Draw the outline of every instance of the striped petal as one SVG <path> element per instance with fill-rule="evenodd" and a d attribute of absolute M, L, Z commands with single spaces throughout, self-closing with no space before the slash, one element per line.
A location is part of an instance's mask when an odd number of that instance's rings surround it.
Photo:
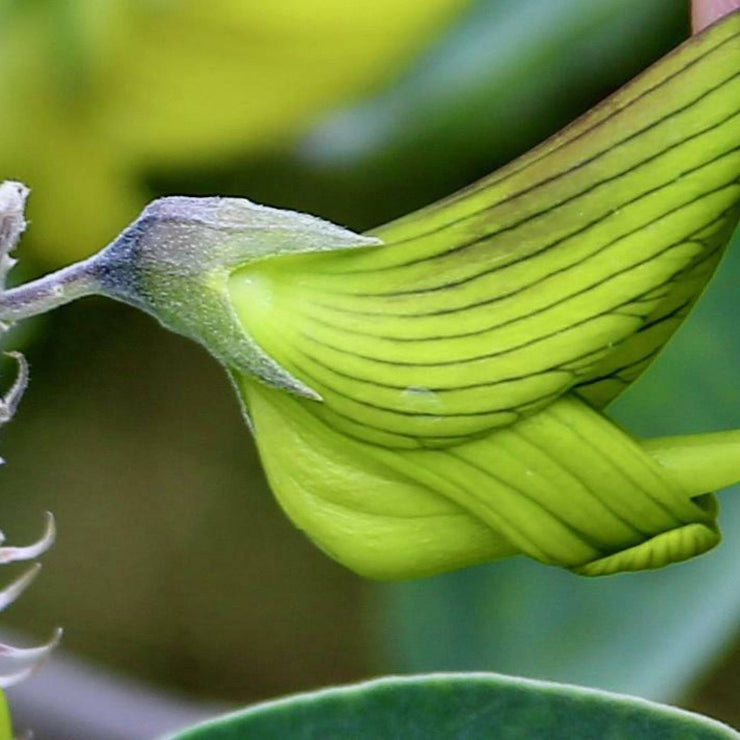
<path fill-rule="evenodd" d="M 371 442 L 402 447 L 455 445 L 470 436 L 515 423 L 573 388 L 594 405 L 604 406 L 641 372 L 672 334 L 711 275 L 737 221 L 740 207 L 740 13 L 736 13 L 684 45 L 570 127 L 514 163 L 461 193 L 375 231 L 385 247 L 255 263 L 233 274 L 230 284 L 232 299 L 246 330 L 271 357 L 324 398 L 322 417 L 336 429 Z"/>

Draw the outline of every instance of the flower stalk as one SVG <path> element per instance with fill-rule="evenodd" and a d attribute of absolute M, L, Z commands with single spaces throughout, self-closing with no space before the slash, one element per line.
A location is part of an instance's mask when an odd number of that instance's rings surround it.
<path fill-rule="evenodd" d="M 78 298 L 101 293 L 94 262 L 80 262 L 52 274 L 26 284 L 0 292 L 0 322 L 11 323 L 43 314 Z"/>

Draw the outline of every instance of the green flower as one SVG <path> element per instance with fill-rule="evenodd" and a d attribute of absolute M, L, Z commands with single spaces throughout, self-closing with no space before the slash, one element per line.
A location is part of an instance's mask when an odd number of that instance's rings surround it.
<path fill-rule="evenodd" d="M 134 224 L 99 255 L 35 283 L 4 293 L 0 318 L 13 321 L 88 293 L 103 293 L 156 315 L 166 326 L 202 343 L 228 368 L 244 404 L 271 486 L 288 514 L 323 550 L 361 574 L 379 578 L 411 578 L 519 553 L 590 576 L 657 567 L 702 553 L 719 542 L 713 490 L 740 481 L 740 431 L 656 440 L 637 440 L 600 411 L 643 371 L 685 317 L 716 267 L 740 214 L 740 13 L 736 12 L 688 42 L 571 126 L 520 159 L 460 193 L 362 237 L 303 214 L 270 209 L 237 199 L 166 198 L 151 204 Z"/>

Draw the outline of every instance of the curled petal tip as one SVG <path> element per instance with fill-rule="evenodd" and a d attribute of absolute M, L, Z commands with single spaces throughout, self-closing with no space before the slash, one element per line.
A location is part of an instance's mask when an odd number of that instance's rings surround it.
<path fill-rule="evenodd" d="M 0 564 L 33 559 L 40 556 L 49 549 L 55 540 L 56 532 L 55 520 L 52 514 L 49 512 L 46 513 L 46 525 L 45 530 L 41 537 L 38 541 L 31 545 L 23 547 L 0 547 Z"/>
<path fill-rule="evenodd" d="M 5 396 L 0 397 L 0 424 L 4 424 L 11 420 L 14 416 L 27 387 L 29 378 L 29 371 L 28 364 L 23 354 L 17 351 L 5 352 L 5 355 L 15 360 L 18 366 L 18 372 L 15 380 Z"/>
<path fill-rule="evenodd" d="M 33 565 L 17 578 L 13 581 L 0 592 L 0 611 L 4 610 L 20 596 L 35 578 L 41 568 L 41 564 L 37 563 Z M 0 655 L 2 650 L 0 647 Z"/>
<path fill-rule="evenodd" d="M 2 643 L 0 643 L 0 659 L 12 661 L 18 663 L 31 663 L 35 664 L 42 659 L 58 645 L 62 635 L 62 630 L 58 627 L 54 631 L 49 641 L 39 646 L 28 648 L 19 648 Z"/>
<path fill-rule="evenodd" d="M 29 648 L 18 648 L 5 644 L 0 643 L 0 688 L 6 688 L 22 681 L 38 668 L 59 643 L 62 636 L 62 630 L 57 627 L 48 642 L 40 646 Z"/>

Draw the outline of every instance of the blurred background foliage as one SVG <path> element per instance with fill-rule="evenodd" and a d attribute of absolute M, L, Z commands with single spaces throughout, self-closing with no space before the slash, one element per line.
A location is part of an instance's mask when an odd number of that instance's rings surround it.
<path fill-rule="evenodd" d="M 57 623 L 65 626 L 64 647 L 108 667 L 207 699 L 240 704 L 293 691 L 395 671 L 481 669 L 586 684 L 680 703 L 740 725 L 740 591 L 736 566 L 740 552 L 740 491 L 723 493 L 725 544 L 707 557 L 660 572 L 590 581 L 529 562 L 509 561 L 403 585 L 366 582 L 330 561 L 293 529 L 272 498 L 224 373 L 201 350 L 126 307 L 90 299 L 9 335 L 7 346 L 26 345 L 33 379 L 18 417 L 4 434 L 0 521 L 15 542 L 37 534 L 43 509 L 56 513 L 60 535 L 41 580 L 8 615 L 7 623 L 44 635 Z M 440 197 L 505 163 L 575 117 L 688 36 L 688 2 L 672 0 L 420 0 L 405 2 L 190 0 L 3 0 L 0 4 L 0 175 L 29 183 L 31 228 L 21 247 L 26 276 L 86 255 L 107 242 L 152 198 L 163 194 L 231 194 L 315 213 L 360 230 Z M 738 239 L 698 310 L 646 376 L 613 410 L 636 434 L 664 434 L 740 426 L 740 337 L 737 332 L 740 243 Z"/>
<path fill-rule="evenodd" d="M 35 220 L 29 248 L 49 266 L 90 254 L 131 220 L 152 195 L 145 186 L 145 173 L 154 169 L 169 172 L 178 166 L 229 161 L 233 156 L 260 153 L 295 136 L 321 111 L 371 89 L 414 56 L 423 44 L 466 5 L 464 0 L 428 0 L 406 3 L 384 0 L 368 3 L 348 3 L 343 0 L 282 0 L 273 4 L 230 0 L 3 0 L 0 18 L 0 105 L 4 115 L 0 135 L 0 166 L 15 177 L 32 183 L 36 192 L 29 214 Z"/>

